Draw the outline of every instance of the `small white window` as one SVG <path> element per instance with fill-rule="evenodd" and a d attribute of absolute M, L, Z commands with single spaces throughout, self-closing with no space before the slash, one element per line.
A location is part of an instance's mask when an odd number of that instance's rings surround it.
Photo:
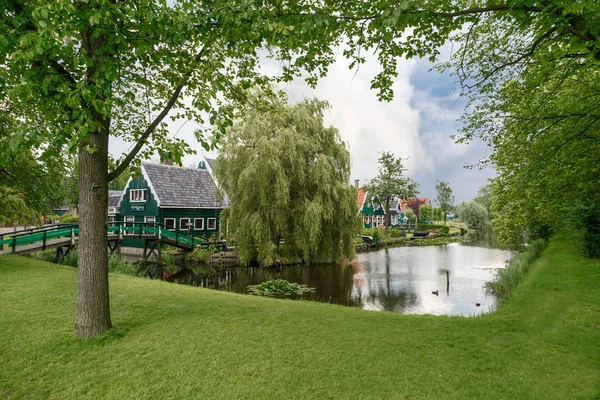
<path fill-rule="evenodd" d="M 144 222 L 149 223 L 155 223 L 155 216 L 146 216 L 144 220 Z"/>
<path fill-rule="evenodd" d="M 208 218 L 207 221 L 207 229 L 210 230 L 215 230 L 216 228 L 216 218 Z"/>
<path fill-rule="evenodd" d="M 189 230 L 190 226 L 190 219 L 188 218 L 181 218 L 180 221 L 180 230 Z"/>
<path fill-rule="evenodd" d="M 204 230 L 204 218 L 195 218 L 194 221 L 194 230 Z"/>
<path fill-rule="evenodd" d="M 134 226 L 133 222 L 135 222 L 135 217 L 133 216 L 124 216 L 125 226 L 129 227 L 133 227 Z"/>
<path fill-rule="evenodd" d="M 165 218 L 164 220 L 164 224 L 167 230 L 175 230 L 175 218 Z"/>
<path fill-rule="evenodd" d="M 144 189 L 130 189 L 130 201 L 133 202 L 145 202 L 146 200 L 146 190 Z"/>
<path fill-rule="evenodd" d="M 108 226 L 114 226 L 114 222 L 116 221 L 116 216 L 112 215 L 109 215 L 108 218 Z"/>

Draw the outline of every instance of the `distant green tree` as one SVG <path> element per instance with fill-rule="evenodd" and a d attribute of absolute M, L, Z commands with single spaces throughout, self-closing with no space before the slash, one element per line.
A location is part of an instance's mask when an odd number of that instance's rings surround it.
<path fill-rule="evenodd" d="M 454 202 L 454 198 L 452 190 L 448 182 L 446 181 L 437 180 L 436 183 L 437 201 L 443 213 L 444 224 L 447 224 L 447 215 L 448 211 L 452 208 Z"/>
<path fill-rule="evenodd" d="M 433 217 L 434 221 L 442 221 L 443 219 L 443 212 L 441 208 L 437 207 L 433 209 Z"/>
<path fill-rule="evenodd" d="M 423 221 L 428 222 L 433 220 L 433 208 L 431 205 L 427 204 L 421 204 L 419 208 L 419 218 Z"/>
<path fill-rule="evenodd" d="M 32 224 L 41 222 L 40 217 L 51 213 L 52 209 L 63 204 L 67 193 L 67 188 L 64 184 L 63 177 L 67 170 L 63 164 L 54 159 L 37 160 L 30 150 L 21 150 L 10 154 L 6 153 L 0 156 L 0 207 L 0 223 Z"/>
<path fill-rule="evenodd" d="M 468 202 L 463 202 L 456 207 L 456 212 L 459 219 L 466 223 L 469 228 L 480 229 L 485 227 L 489 222 L 488 213 L 485 207 L 481 204 L 472 200 Z"/>
<path fill-rule="evenodd" d="M 403 166 L 401 158 L 395 158 L 391 152 L 383 152 L 378 160 L 380 165 L 378 175 L 370 181 L 365 188 L 369 193 L 374 204 L 379 204 L 385 211 L 385 234 L 387 235 L 391 221 L 389 209 L 393 199 L 397 198 L 404 200 L 414 197 L 417 193 L 418 183 L 403 174 L 408 170 Z"/>
<path fill-rule="evenodd" d="M 228 227 L 229 234 L 235 242 L 236 252 L 241 262 L 246 265 L 255 255 L 262 265 L 271 265 L 281 254 L 280 243 L 285 242 L 285 252 L 299 255 L 306 264 L 312 261 L 337 261 L 343 256 L 351 259 L 354 254 L 353 235 L 360 230 L 356 207 L 356 190 L 349 183 L 350 155 L 337 130 L 323 125 L 323 113 L 328 107 L 326 102 L 315 99 L 305 100 L 294 105 L 286 105 L 284 97 L 268 98 L 268 109 L 249 108 L 226 134 L 214 168 L 221 190 L 228 195 L 229 206 L 223 213 L 223 225 Z M 252 102 L 260 102 L 257 97 Z"/>
<path fill-rule="evenodd" d="M 491 184 L 486 184 L 479 189 L 477 193 L 477 198 L 476 196 L 473 200 L 478 203 L 482 205 L 487 209 L 489 215 L 491 213 L 491 209 L 492 199 L 491 192 L 492 188 Z"/>

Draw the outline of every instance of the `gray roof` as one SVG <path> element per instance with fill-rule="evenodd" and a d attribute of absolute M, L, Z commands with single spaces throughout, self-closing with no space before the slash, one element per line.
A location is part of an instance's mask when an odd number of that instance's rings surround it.
<path fill-rule="evenodd" d="M 111 207 L 118 207 L 119 201 L 122 195 L 123 195 L 123 191 L 117 190 L 109 190 L 108 193 L 108 206 Z"/>
<path fill-rule="evenodd" d="M 216 161 L 215 159 L 205 158 L 210 167 L 211 171 L 212 170 L 214 169 L 215 161 Z"/>
<path fill-rule="evenodd" d="M 225 207 L 225 202 L 222 200 L 218 202 L 216 196 L 217 188 L 208 170 L 195 168 L 186 168 L 175 166 L 171 166 L 160 164 L 144 163 L 143 168 L 145 172 L 145 177 L 150 181 L 150 185 L 159 201 L 161 207 L 217 208 L 221 209 Z"/>

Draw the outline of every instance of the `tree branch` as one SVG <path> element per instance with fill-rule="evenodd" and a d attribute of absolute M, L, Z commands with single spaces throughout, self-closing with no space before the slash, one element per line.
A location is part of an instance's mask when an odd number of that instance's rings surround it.
<path fill-rule="evenodd" d="M 525 11 L 530 12 L 542 12 L 545 7 L 534 7 L 530 6 L 520 7 L 517 8 L 507 4 L 500 4 L 496 5 L 492 5 L 485 7 L 476 7 L 457 11 L 453 12 L 430 12 L 432 15 L 441 17 L 452 18 L 460 16 L 467 15 L 487 13 L 500 11 L 517 10 Z M 423 12 L 424 10 L 419 11 Z"/>
<path fill-rule="evenodd" d="M 187 84 L 192 74 L 196 68 L 208 46 L 208 42 L 201 49 L 194 59 L 193 65 L 190 69 L 184 76 L 183 80 L 175 89 L 169 100 L 161 112 L 160 112 L 146 129 L 138 140 L 133 148 L 115 169 L 108 174 L 108 180 L 109 182 L 117 178 L 130 164 L 144 145 L 149 137 L 168 114 L 175 104 L 179 97 L 183 89 Z"/>
<path fill-rule="evenodd" d="M 527 58 L 533 56 L 538 45 L 545 39 L 552 35 L 558 28 L 552 28 L 536 39 L 532 44 L 530 48 L 526 53 L 522 54 L 517 58 L 513 60 L 503 63 L 494 68 L 491 72 L 487 73 L 481 80 L 477 82 L 473 85 L 466 85 L 461 82 L 461 84 L 464 88 L 471 89 L 479 86 L 486 81 L 492 76 L 501 70 L 505 68 L 519 63 Z"/>

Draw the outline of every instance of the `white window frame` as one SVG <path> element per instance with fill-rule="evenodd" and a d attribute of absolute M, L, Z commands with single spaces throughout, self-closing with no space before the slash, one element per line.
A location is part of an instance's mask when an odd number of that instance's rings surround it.
<path fill-rule="evenodd" d="M 179 222 L 180 230 L 184 230 L 189 231 L 190 229 L 190 218 L 180 218 L 180 224 Z M 184 228 L 183 225 L 183 221 L 187 221 L 187 228 Z"/>
<path fill-rule="evenodd" d="M 145 216 L 144 218 L 144 222 L 147 223 L 155 223 L 156 221 L 156 217 L 154 216 Z"/>
<path fill-rule="evenodd" d="M 204 218 L 194 218 L 194 230 L 204 230 Z M 197 221 L 201 221 L 201 226 L 199 229 L 196 224 Z"/>
<path fill-rule="evenodd" d="M 217 226 L 216 218 L 207 218 L 207 230 L 216 230 L 216 224 Z M 214 225 L 211 229 L 210 224 L 211 220 L 214 221 Z"/>
<path fill-rule="evenodd" d="M 172 231 L 176 229 L 176 218 L 164 218 L 163 223 L 164 221 L 164 225 L 167 230 Z M 173 223 L 172 228 L 169 228 L 168 225 L 167 221 L 173 221 Z"/>
<path fill-rule="evenodd" d="M 147 197 L 147 193 L 146 195 L 147 190 L 145 189 L 130 189 L 129 194 L 130 203 L 131 202 L 146 202 Z"/>
<path fill-rule="evenodd" d="M 108 219 L 107 220 L 108 226 L 114 226 L 114 224 L 116 221 L 116 216 L 114 215 L 108 215 Z"/>

